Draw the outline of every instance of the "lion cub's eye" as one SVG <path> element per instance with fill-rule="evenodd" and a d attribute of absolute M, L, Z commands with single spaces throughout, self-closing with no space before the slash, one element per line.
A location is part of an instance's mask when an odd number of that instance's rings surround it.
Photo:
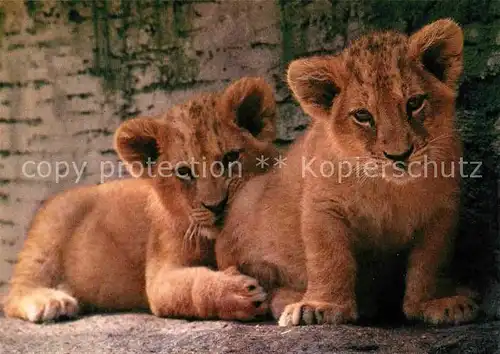
<path fill-rule="evenodd" d="M 232 150 L 228 152 L 223 156 L 222 162 L 224 166 L 224 167 L 228 167 L 230 163 L 232 163 L 238 161 L 240 157 L 240 151 L 236 150 Z"/>
<path fill-rule="evenodd" d="M 409 116 L 419 111 L 423 106 L 427 97 L 427 95 L 423 94 L 419 95 L 411 96 L 407 102 L 407 112 Z"/>
<path fill-rule="evenodd" d="M 362 125 L 372 125 L 373 123 L 373 117 L 370 112 L 365 109 L 360 109 L 352 113 L 352 115 L 357 122 Z"/>
<path fill-rule="evenodd" d="M 181 166 L 177 167 L 175 172 L 177 177 L 182 180 L 187 181 L 192 181 L 194 178 L 191 168 L 187 166 Z"/>

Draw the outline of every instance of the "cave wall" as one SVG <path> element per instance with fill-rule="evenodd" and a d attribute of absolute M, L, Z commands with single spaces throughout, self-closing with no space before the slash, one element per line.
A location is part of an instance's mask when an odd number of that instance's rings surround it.
<path fill-rule="evenodd" d="M 112 134 L 121 121 L 131 117 L 158 113 L 198 92 L 221 89 L 231 81 L 245 75 L 264 76 L 275 87 L 280 116 L 277 144 L 286 146 L 307 127 L 308 120 L 294 102 L 284 82 L 284 73 L 288 61 L 300 56 L 339 52 L 348 41 L 369 30 L 391 28 L 409 33 L 438 18 L 449 17 L 460 23 L 465 31 L 465 72 L 461 81 L 458 100 L 458 125 L 464 139 L 465 159 L 482 162 L 481 178 L 464 180 L 463 212 L 455 265 L 459 278 L 473 281 L 488 298 L 486 308 L 491 313 L 499 310 L 500 288 L 498 284 L 500 238 L 498 225 L 500 124 L 500 1 L 426 1 L 264 0 L 172 1 L 152 0 L 38 1 L 2 0 L 0 6 L 0 291 L 5 291 L 15 260 L 34 212 L 47 197 L 78 184 L 94 184 L 103 181 L 102 170 L 108 175 L 104 180 L 120 177 L 116 155 L 112 148 Z M 45 177 L 49 167 L 65 176 L 56 181 L 54 173 Z M 78 182 L 75 167 L 83 172 Z"/>

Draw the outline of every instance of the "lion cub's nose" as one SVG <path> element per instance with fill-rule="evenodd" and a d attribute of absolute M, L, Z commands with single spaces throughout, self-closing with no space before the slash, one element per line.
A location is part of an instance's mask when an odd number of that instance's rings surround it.
<path fill-rule="evenodd" d="M 413 143 L 407 150 L 402 153 L 392 154 L 390 154 L 384 151 L 384 156 L 387 158 L 396 162 L 403 162 L 407 160 L 411 155 L 413 152 L 414 148 Z"/>
<path fill-rule="evenodd" d="M 217 204 L 211 204 L 213 205 L 202 203 L 202 204 L 205 208 L 209 210 L 216 215 L 218 215 L 222 213 L 227 203 L 228 197 L 226 196 L 224 200 L 223 200 Z"/>

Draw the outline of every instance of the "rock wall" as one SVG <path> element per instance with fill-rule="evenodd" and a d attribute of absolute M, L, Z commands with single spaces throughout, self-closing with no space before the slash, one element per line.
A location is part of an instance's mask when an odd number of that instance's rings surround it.
<path fill-rule="evenodd" d="M 122 175 L 112 145 L 112 134 L 121 121 L 133 116 L 154 114 L 186 99 L 196 92 L 221 89 L 232 80 L 245 75 L 261 75 L 275 87 L 280 115 L 278 144 L 287 145 L 307 127 L 308 119 L 295 105 L 283 80 L 287 62 L 299 56 L 337 52 L 351 39 L 368 30 L 392 28 L 410 33 L 437 18 L 450 17 L 462 24 L 466 33 L 465 70 L 459 94 L 459 125 L 465 141 L 466 159 L 481 162 L 481 178 L 465 180 L 463 216 L 455 267 L 460 278 L 473 280 L 488 297 L 488 309 L 493 313 L 499 308 L 500 290 L 498 283 L 500 239 L 498 223 L 499 215 L 499 183 L 500 74 L 500 2 L 471 0 L 402 2 L 383 0 L 362 1 L 324 0 L 241 0 L 191 1 L 133 0 L 58 1 L 54 0 L 0 0 L 0 191 L 0 291 L 5 290 L 15 260 L 34 212 L 47 197 L 78 184 L 93 184 Z"/>

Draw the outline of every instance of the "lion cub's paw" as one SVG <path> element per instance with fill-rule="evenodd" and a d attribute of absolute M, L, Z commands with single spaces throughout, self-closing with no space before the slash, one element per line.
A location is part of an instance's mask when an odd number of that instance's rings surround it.
<path fill-rule="evenodd" d="M 425 302 L 420 305 L 420 310 L 416 313 L 409 313 L 405 311 L 409 319 L 420 319 L 428 323 L 435 325 L 456 325 L 472 321 L 477 317 L 479 311 L 479 307 L 474 300 L 469 297 L 461 295 L 454 296 L 435 299 Z"/>
<path fill-rule="evenodd" d="M 355 305 L 339 305 L 325 302 L 313 301 L 304 301 L 286 306 L 277 323 L 281 326 L 295 326 L 303 324 L 309 325 L 316 324 L 340 324 L 350 322 L 354 322 L 358 317 Z"/>
<path fill-rule="evenodd" d="M 43 322 L 55 320 L 65 317 L 75 317 L 78 312 L 78 304 L 77 300 L 63 291 L 52 289 L 36 289 L 29 295 L 22 297 L 19 302 L 19 312 L 23 318 L 32 322 Z"/>
<path fill-rule="evenodd" d="M 222 290 L 222 294 L 219 306 L 219 315 L 221 319 L 230 320 L 239 320 L 243 321 L 255 319 L 257 317 L 263 315 L 268 311 L 267 294 L 254 278 L 241 274 L 234 268 L 230 268 L 224 271 L 224 285 Z"/>

